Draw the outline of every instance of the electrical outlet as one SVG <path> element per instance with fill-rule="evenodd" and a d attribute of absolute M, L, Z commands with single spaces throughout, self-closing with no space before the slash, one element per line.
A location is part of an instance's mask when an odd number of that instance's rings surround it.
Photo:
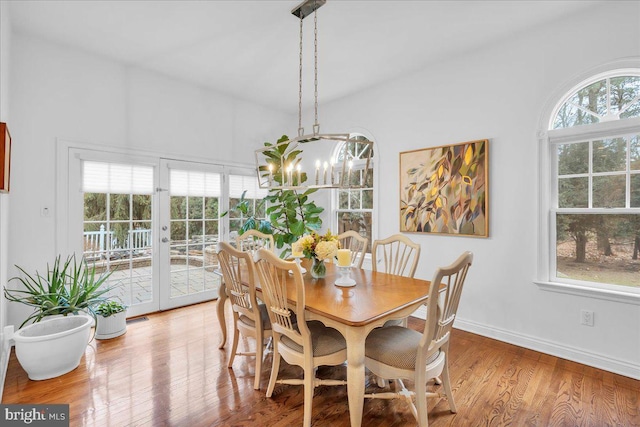
<path fill-rule="evenodd" d="M 593 311 L 585 310 L 581 310 L 580 313 L 581 317 L 580 317 L 582 326 L 583 325 L 590 326 L 594 326 L 594 313 Z"/>

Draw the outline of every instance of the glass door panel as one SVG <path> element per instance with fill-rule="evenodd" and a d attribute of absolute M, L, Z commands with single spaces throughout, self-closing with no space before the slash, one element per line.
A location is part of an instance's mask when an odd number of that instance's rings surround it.
<path fill-rule="evenodd" d="M 219 235 L 219 209 L 221 194 L 222 172 L 207 165 L 172 161 L 164 161 L 160 169 L 167 172 L 166 180 L 161 179 L 167 189 L 161 198 L 161 218 L 163 233 L 161 252 L 161 257 L 164 261 L 161 266 L 161 308 L 166 309 L 216 298 L 220 284 L 220 277 L 213 272 L 218 268 L 216 252 Z"/>

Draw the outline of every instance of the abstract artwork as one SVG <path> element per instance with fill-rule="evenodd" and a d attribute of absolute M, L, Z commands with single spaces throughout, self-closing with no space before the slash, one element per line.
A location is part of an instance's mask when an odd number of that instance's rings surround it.
<path fill-rule="evenodd" d="M 400 153 L 400 231 L 408 232 L 433 233 L 482 237 L 488 237 L 488 139 L 403 152 Z"/>

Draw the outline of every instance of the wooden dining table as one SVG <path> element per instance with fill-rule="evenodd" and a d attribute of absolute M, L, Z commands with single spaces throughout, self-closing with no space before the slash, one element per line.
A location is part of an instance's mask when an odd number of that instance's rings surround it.
<path fill-rule="evenodd" d="M 429 281 L 350 267 L 350 276 L 357 284 L 352 287 L 339 287 L 334 284 L 340 274 L 334 264 L 327 264 L 327 272 L 325 278 L 314 279 L 309 272 L 310 265 L 306 265 L 308 271 L 303 275 L 305 290 L 306 320 L 320 320 L 325 325 L 336 329 L 345 337 L 347 348 L 347 388 L 351 427 L 361 426 L 364 403 L 365 385 L 365 340 L 370 331 L 393 319 L 402 319 L 408 316 L 427 301 L 430 285 Z M 227 296 L 223 283 L 220 288 L 217 312 L 222 330 L 222 341 L 219 348 L 224 348 L 226 340 L 226 328 L 224 307 Z M 288 299 L 293 305 L 296 300 L 295 286 L 290 286 L 288 290 Z"/>

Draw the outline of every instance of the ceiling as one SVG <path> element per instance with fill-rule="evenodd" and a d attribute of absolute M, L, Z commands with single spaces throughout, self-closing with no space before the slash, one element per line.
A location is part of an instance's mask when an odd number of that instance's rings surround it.
<path fill-rule="evenodd" d="M 301 1 L 280 0 L 238 1 L 76 1 L 35 1 L 23 0 L 10 2 L 10 18 L 14 32 L 33 35 L 177 78 L 290 113 L 296 113 L 298 104 L 299 20 L 289 12 Z M 331 101 L 447 58 L 484 46 L 592 7 L 602 1 L 472 1 L 330 0 L 318 10 L 319 76 L 319 103 Z M 313 18 L 304 19 L 304 105 L 313 100 Z"/>

